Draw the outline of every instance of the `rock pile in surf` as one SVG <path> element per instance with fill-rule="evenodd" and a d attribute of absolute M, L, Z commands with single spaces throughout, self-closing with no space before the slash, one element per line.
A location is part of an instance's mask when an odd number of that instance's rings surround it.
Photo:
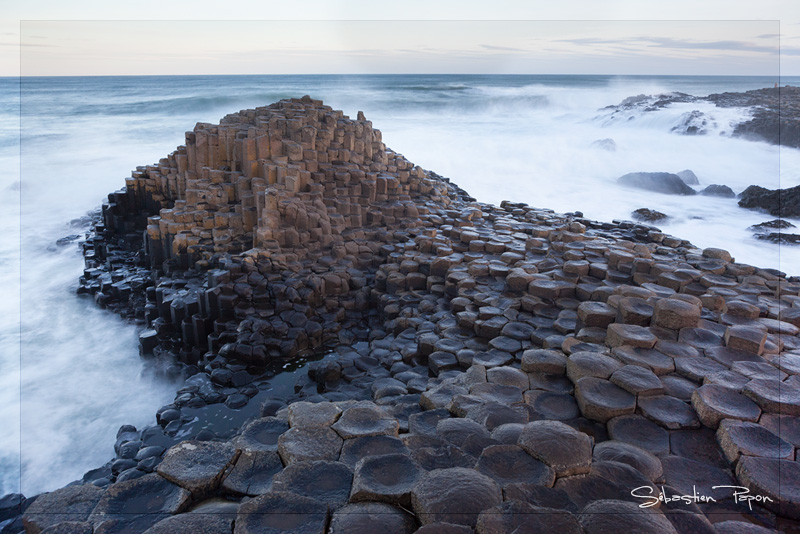
<path fill-rule="evenodd" d="M 270 404 L 232 440 L 182 441 L 145 465 L 131 462 L 121 482 L 116 473 L 90 484 L 72 486 L 38 497 L 23 516 L 27 532 L 181 532 L 202 528 L 204 532 L 479 532 L 686 532 L 743 531 L 746 522 L 774 528 L 800 519 L 800 282 L 777 271 L 739 264 L 723 249 L 700 249 L 647 225 L 621 221 L 602 223 L 509 201 L 496 206 L 476 202 L 448 181 L 412 165 L 382 145 L 379 132 L 360 116 L 356 122 L 306 97 L 227 116 L 219 126 L 198 125 L 183 147 L 159 165 L 138 170 L 108 206 L 91 248 L 84 288 L 106 305 L 130 309 L 152 328 L 142 336 L 143 353 L 171 346 L 197 375 L 219 386 L 214 403 L 229 399 L 242 385 L 232 377 L 311 349 L 330 348 L 338 356 L 308 366 L 315 390 L 285 406 Z M 210 400 L 211 389 L 184 389 L 161 426 L 179 433 L 185 403 Z M 139 229 L 147 232 L 143 254 L 124 255 L 114 243 Z M 147 445 L 133 432 L 119 442 L 135 460 Z M 735 502 L 730 485 L 746 487 L 755 500 Z M 695 493 L 709 497 L 693 502 L 657 498 Z"/>

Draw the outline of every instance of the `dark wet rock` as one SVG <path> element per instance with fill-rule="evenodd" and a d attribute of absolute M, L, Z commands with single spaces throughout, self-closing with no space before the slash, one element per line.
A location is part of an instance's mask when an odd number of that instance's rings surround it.
<path fill-rule="evenodd" d="M 348 501 L 353 480 L 353 474 L 352 470 L 340 462 L 322 461 L 304 461 L 291 464 L 274 476 L 272 486 L 272 492 L 290 492 L 326 503 L 331 510 L 345 505 Z"/>
<path fill-rule="evenodd" d="M 456 525 L 451 523 L 436 522 L 421 526 L 414 534 L 473 534 L 474 530 L 468 526 L 464 525 Z"/>
<path fill-rule="evenodd" d="M 411 506 L 411 492 L 423 472 L 406 454 L 388 454 L 377 456 L 371 456 L 361 459 L 356 465 L 352 489 L 350 497 L 351 502 L 368 501 L 380 501 L 400 505 L 407 508 Z"/>
<path fill-rule="evenodd" d="M 663 469 L 660 460 L 653 454 L 643 449 L 625 442 L 610 440 L 598 444 L 594 447 L 593 456 L 593 461 L 598 462 L 611 461 L 625 463 L 638 470 L 651 481 L 657 483 L 661 480 L 663 473 Z"/>
<path fill-rule="evenodd" d="M 583 416 L 601 422 L 605 422 L 614 417 L 633 413 L 636 408 L 636 397 L 609 381 L 594 377 L 584 377 L 577 381 L 575 389 L 575 398 Z"/>
<path fill-rule="evenodd" d="M 610 532 L 623 532 L 627 534 L 678 534 L 670 521 L 661 513 L 650 508 L 640 508 L 638 504 L 629 502 L 614 500 L 600 500 L 591 503 L 583 508 L 580 513 L 579 520 L 586 534 L 598 534 Z"/>
<path fill-rule="evenodd" d="M 523 402 L 523 392 L 522 388 L 514 386 L 507 386 L 499 384 L 485 383 L 480 383 L 470 387 L 470 394 L 487 402 L 494 402 L 504 404 L 513 404 Z"/>
<path fill-rule="evenodd" d="M 235 523 L 234 534 L 275 534 L 279 533 L 314 534 L 325 534 L 328 518 L 328 506 L 320 501 L 292 493 L 282 492 L 271 492 L 241 504 Z"/>
<path fill-rule="evenodd" d="M 520 423 L 506 423 L 495 428 L 492 431 L 492 439 L 503 445 L 515 445 L 525 425 Z"/>
<path fill-rule="evenodd" d="M 616 181 L 621 185 L 656 192 L 668 194 L 687 195 L 694 195 L 695 191 L 684 182 L 678 175 L 664 172 L 636 172 L 624 175 Z"/>
<path fill-rule="evenodd" d="M 607 355 L 594 352 L 581 351 L 572 353 L 567 360 L 566 367 L 566 375 L 575 383 L 585 377 L 595 377 L 606 379 L 623 365 L 617 360 Z"/>
<path fill-rule="evenodd" d="M 517 501 L 507 501 L 497 506 L 483 511 L 478 518 L 476 526 L 476 534 L 502 534 L 507 533 L 532 534 L 556 532 L 566 534 L 582 534 L 582 529 L 576 517 L 568 511 L 537 507 L 525 502 Z"/>
<path fill-rule="evenodd" d="M 279 456 L 276 451 L 246 450 L 241 453 L 232 470 L 222 483 L 222 490 L 238 495 L 245 495 L 252 496 L 264 494 L 271 489 L 274 476 L 284 468 Z"/>
<path fill-rule="evenodd" d="M 453 444 L 458 447 L 464 448 L 470 438 L 474 438 L 487 443 L 490 439 L 490 435 L 488 430 L 474 420 L 461 418 L 451 418 L 439 421 L 437 428 L 437 436 L 446 441 Z"/>
<path fill-rule="evenodd" d="M 675 369 L 677 373 L 691 380 L 701 382 L 707 376 L 727 369 L 727 367 L 710 358 L 700 357 L 702 358 L 680 358 L 675 360 Z"/>
<path fill-rule="evenodd" d="M 464 387 L 455 385 L 448 382 L 443 383 L 422 393 L 420 400 L 420 405 L 426 410 L 432 410 L 440 408 L 447 408 L 455 395 L 465 395 L 469 393 L 468 389 Z"/>
<path fill-rule="evenodd" d="M 771 215 L 778 217 L 786 217 L 793 218 L 800 217 L 800 186 L 796 186 L 791 188 L 771 190 L 755 185 L 751 185 L 739 194 L 739 206 L 745 208 L 756 208 L 764 210 Z"/>
<path fill-rule="evenodd" d="M 718 445 L 716 439 L 715 432 L 707 428 L 693 429 L 674 431 L 670 434 L 670 449 L 672 454 L 678 456 L 695 460 L 717 467 L 725 468 L 729 465 Z"/>
<path fill-rule="evenodd" d="M 450 412 L 445 409 L 436 409 L 434 410 L 427 410 L 409 417 L 409 432 L 417 434 L 421 434 L 435 436 L 438 422 L 443 419 L 447 419 L 451 417 Z"/>
<path fill-rule="evenodd" d="M 346 440 L 343 446 L 339 460 L 353 470 L 360 459 L 369 457 L 390 454 L 405 454 L 409 452 L 408 449 L 400 439 L 392 436 L 381 435 L 379 436 L 368 436 Z M 435 434 L 435 427 L 433 431 Z"/>
<path fill-rule="evenodd" d="M 668 216 L 661 212 L 647 208 L 640 208 L 633 211 L 631 215 L 633 219 L 641 221 L 650 222 L 655 222 L 664 220 L 668 218 Z"/>
<path fill-rule="evenodd" d="M 419 466 L 428 471 L 457 467 L 473 467 L 477 459 L 454 445 L 437 438 L 427 436 L 409 435 L 402 439 L 410 452 L 411 457 Z"/>
<path fill-rule="evenodd" d="M 578 511 L 578 507 L 570 499 L 568 494 L 563 490 L 536 484 L 524 483 L 515 483 L 506 485 L 503 489 L 504 501 L 510 501 L 514 500 L 528 503 L 538 507 L 558 509 L 568 511 L 574 513 Z"/>
<path fill-rule="evenodd" d="M 640 347 L 622 346 L 614 349 L 612 352 L 614 358 L 627 365 L 636 365 L 651 370 L 655 375 L 660 376 L 670 373 L 675 369 L 675 363 L 674 359 L 657 350 Z"/>
<path fill-rule="evenodd" d="M 697 389 L 692 395 L 692 404 L 701 422 L 709 428 L 716 429 L 720 422 L 727 418 L 753 422 L 757 421 L 761 413 L 760 409 L 753 401 L 731 389 L 717 385 L 707 384 Z"/>
<path fill-rule="evenodd" d="M 607 421 L 608 433 L 611 439 L 628 443 L 657 455 L 666 454 L 670 452 L 670 443 L 669 434 L 661 427 L 640 415 L 623 415 Z"/>
<path fill-rule="evenodd" d="M 278 440 L 278 452 L 285 466 L 300 461 L 328 460 L 337 461 L 344 441 L 331 427 L 322 427 L 314 427 L 292 428 L 280 436 Z"/>
<path fill-rule="evenodd" d="M 287 422 L 274 417 L 265 417 L 252 422 L 245 427 L 241 434 L 234 442 L 237 448 L 244 450 L 265 451 L 277 451 L 278 445 L 278 439 L 280 435 L 288 430 L 289 426 Z"/>
<path fill-rule="evenodd" d="M 776 219 L 751 226 L 747 229 L 759 234 L 773 234 L 772 230 L 784 230 L 797 227 L 795 225 L 782 219 Z"/>
<path fill-rule="evenodd" d="M 521 370 L 529 373 L 534 372 L 559 375 L 566 372 L 567 357 L 561 352 L 553 350 L 533 349 L 524 351 L 521 361 Z"/>
<path fill-rule="evenodd" d="M 93 527 L 91 523 L 74 521 L 67 521 L 65 522 L 58 523 L 42 531 L 42 534 L 93 534 Z"/>
<path fill-rule="evenodd" d="M 518 440 L 518 445 L 536 459 L 553 468 L 557 477 L 585 473 L 589 471 L 592 451 L 592 438 L 583 432 L 578 431 L 563 423 L 555 421 L 537 421 L 526 424 Z"/>
<path fill-rule="evenodd" d="M 717 534 L 714 525 L 701 512 L 682 509 L 674 509 L 669 509 L 663 510 L 664 515 L 672 524 L 675 528 L 678 534 Z"/>
<path fill-rule="evenodd" d="M 728 520 L 720 522 L 714 524 L 712 533 L 717 534 L 766 534 L 774 532 L 774 530 L 751 523 L 743 521 Z"/>
<path fill-rule="evenodd" d="M 763 414 L 758 423 L 763 426 L 786 441 L 793 444 L 796 447 L 800 447 L 800 417 L 786 415 L 772 414 Z"/>
<path fill-rule="evenodd" d="M 555 480 L 555 472 L 548 466 L 534 458 L 517 445 L 493 445 L 483 450 L 475 466 L 476 470 L 490 477 L 503 487 L 513 483 L 521 483 L 536 484 L 551 487 Z"/>
<path fill-rule="evenodd" d="M 505 404 L 494 402 L 482 402 L 472 407 L 470 407 L 466 410 L 465 417 L 474 421 L 483 426 L 489 431 L 493 431 L 496 427 L 504 424 L 515 423 L 523 424 L 528 422 L 532 418 L 529 407 L 518 403 L 511 406 Z"/>
<path fill-rule="evenodd" d="M 647 396 L 660 395 L 664 393 L 663 384 L 655 374 L 650 369 L 637 365 L 625 365 L 613 373 L 609 379 L 612 383 L 634 395 L 641 396 Z"/>
<path fill-rule="evenodd" d="M 289 405 L 288 410 L 288 420 L 289 426 L 294 427 L 330 426 L 336 422 L 343 411 L 335 403 L 323 402 L 318 403 L 308 402 L 296 402 Z"/>
<path fill-rule="evenodd" d="M 699 194 L 707 196 L 713 196 L 725 198 L 735 198 L 736 194 L 731 188 L 725 185 L 720 185 L 714 184 L 708 186 L 704 189 L 699 192 Z"/>
<path fill-rule="evenodd" d="M 158 473 L 168 480 L 190 491 L 195 499 L 199 499 L 210 494 L 218 488 L 222 480 L 231 469 L 238 456 L 236 448 L 231 443 L 213 442 L 185 441 L 169 449 L 157 469 Z"/>
<path fill-rule="evenodd" d="M 189 504 L 191 497 L 190 492 L 154 473 L 136 479 L 117 483 L 109 487 L 95 507 L 89 519 L 95 526 L 95 532 L 100 531 L 109 532 L 142 531 L 170 515 L 184 511 Z"/>
<path fill-rule="evenodd" d="M 652 349 L 659 339 L 648 329 L 642 326 L 627 324 L 614 323 L 608 326 L 605 344 L 612 348 L 628 345 L 639 348 Z"/>
<path fill-rule="evenodd" d="M 80 485 L 76 486 L 69 486 L 47 493 L 38 496 L 25 512 L 23 519 L 26 531 L 36 534 L 49 527 L 65 521 L 75 521 L 79 522 L 86 521 L 103 494 L 103 489 L 93 485 Z"/>
<path fill-rule="evenodd" d="M 717 431 L 717 439 L 729 462 L 733 465 L 741 455 L 793 460 L 795 451 L 793 446 L 762 426 L 755 423 L 726 419 L 721 422 Z"/>
<path fill-rule="evenodd" d="M 445 522 L 475 527 L 480 512 L 498 505 L 503 501 L 500 487 L 492 479 L 472 469 L 451 468 L 430 471 L 423 475 L 412 492 L 412 505 L 414 513 L 423 525 L 436 522 Z"/>
<path fill-rule="evenodd" d="M 786 382 L 768 379 L 753 379 L 743 388 L 743 394 L 753 400 L 765 413 L 774 413 L 797 416 L 800 415 L 800 387 L 792 385 Z"/>
<path fill-rule="evenodd" d="M 232 530 L 233 518 L 225 514 L 207 513 L 185 513 L 162 520 L 146 530 L 144 534 L 179 534 L 183 533 L 200 534 L 229 534 Z"/>
<path fill-rule="evenodd" d="M 697 493 L 709 496 L 719 501 L 730 496 L 730 489 L 721 486 L 729 486 L 737 484 L 730 470 L 718 468 L 703 462 L 683 457 L 667 455 L 660 458 L 663 467 L 665 483 L 674 488 L 682 494 L 692 495 L 696 488 Z M 714 486 L 718 486 L 715 490 Z"/>
<path fill-rule="evenodd" d="M 388 504 L 372 502 L 362 502 L 348 505 L 335 511 L 332 516 L 328 534 L 367 534 L 384 533 L 411 534 L 416 531 L 416 523 L 412 515 L 406 511 Z M 444 534 L 448 530 L 440 530 Z"/>
<path fill-rule="evenodd" d="M 629 465 L 617 462 L 603 461 L 598 461 L 593 464 L 589 473 L 585 475 L 562 477 L 557 480 L 554 487 L 567 493 L 571 501 L 581 508 L 594 501 L 605 499 L 614 499 L 630 501 L 634 501 L 635 497 L 631 496 L 631 488 L 648 488 L 654 491 L 655 485 L 641 473 Z"/>
<path fill-rule="evenodd" d="M 570 420 L 580 416 L 580 409 L 573 396 L 566 393 L 556 393 L 545 391 L 532 390 L 525 393 L 524 397 L 525 401 L 534 411 L 539 416 L 544 419 L 553 420 Z"/>
<path fill-rule="evenodd" d="M 741 484 L 745 486 L 754 494 L 769 497 L 772 501 L 763 501 L 758 503 L 779 514 L 800 521 L 800 476 L 800 463 L 792 461 L 769 458 L 762 458 L 743 456 L 737 465 L 736 474 Z"/>
<path fill-rule="evenodd" d="M 694 410 L 688 404 L 673 397 L 662 395 L 664 396 L 644 397 L 639 398 L 637 404 L 639 409 L 644 416 L 663 427 L 668 429 L 695 428 L 701 425 Z"/>
<path fill-rule="evenodd" d="M 376 406 L 355 406 L 344 411 L 338 421 L 330 427 L 343 438 L 348 439 L 359 437 L 381 435 L 397 436 L 399 427 L 397 420 L 391 417 L 383 410 Z"/>

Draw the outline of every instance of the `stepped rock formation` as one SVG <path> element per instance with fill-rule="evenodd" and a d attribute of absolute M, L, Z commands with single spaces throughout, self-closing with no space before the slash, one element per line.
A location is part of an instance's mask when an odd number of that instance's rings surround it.
<path fill-rule="evenodd" d="M 430 215 L 426 205 L 447 206 L 450 201 L 447 183 L 428 177 L 424 171 L 385 147 L 379 131 L 359 113 L 359 120 L 352 120 L 318 101 L 305 97 L 224 116 L 219 125 L 199 124 L 186 137 L 186 144 L 158 164 L 138 169 L 105 212 L 108 228 L 118 228 L 127 219 L 147 213 L 158 213 L 147 220 L 147 250 L 151 266 L 159 266 L 164 259 L 185 267 L 209 260 L 214 254 L 242 252 L 255 247 L 264 250 L 275 262 L 287 259 L 286 252 L 301 260 L 330 248 L 335 256 L 344 256 L 343 242 L 358 240 L 365 228 L 401 229 L 417 226 Z"/>
<path fill-rule="evenodd" d="M 85 244 L 87 264 L 81 287 L 99 303 L 149 327 L 141 336 L 142 353 L 176 354 L 189 378 L 172 403 L 157 412 L 158 427 L 121 427 L 115 448 L 119 458 L 85 476 L 84 483 L 38 497 L 23 515 L 27 532 L 168 532 L 199 531 L 235 533 L 454 532 L 709 532 L 722 520 L 718 532 L 745 532 L 753 526 L 797 528 L 800 516 L 800 281 L 776 271 L 740 264 L 721 248 L 698 249 L 651 226 L 623 221 L 604 223 L 506 201 L 499 207 L 476 202 L 447 180 L 415 167 L 383 146 L 380 136 L 362 116 L 355 122 L 307 97 L 227 116 L 218 127 L 200 124 L 178 151 L 155 166 L 139 169 L 104 209 L 104 220 Z M 324 348 L 331 354 L 307 366 L 307 375 L 286 398 L 271 398 L 257 375 L 265 366 Z M 264 401 L 259 415 L 231 435 L 193 426 L 205 407 L 224 403 L 231 412 Z M 657 500 L 661 490 L 669 497 L 699 493 L 717 501 Z M 744 485 L 755 500 L 734 502 L 729 486 Z"/>

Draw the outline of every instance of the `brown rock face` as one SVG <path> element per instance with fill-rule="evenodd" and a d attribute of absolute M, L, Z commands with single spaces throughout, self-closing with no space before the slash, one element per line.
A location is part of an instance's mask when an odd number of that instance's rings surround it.
<path fill-rule="evenodd" d="M 256 246 L 273 252 L 292 251 L 302 254 L 343 243 L 342 234 L 365 226 L 392 227 L 415 226 L 417 218 L 425 216 L 425 203 L 432 201 L 448 203 L 448 184 L 428 177 L 424 171 L 387 148 L 369 120 L 352 119 L 317 100 L 305 97 L 228 115 L 217 125 L 199 123 L 186 136 L 186 143 L 156 165 L 138 168 L 127 181 L 126 201 L 148 207 L 152 214 L 147 225 L 147 248 L 153 266 L 168 258 L 183 264 L 201 262 L 220 252 L 240 252 Z M 326 291 L 340 292 L 337 280 L 325 280 Z"/>

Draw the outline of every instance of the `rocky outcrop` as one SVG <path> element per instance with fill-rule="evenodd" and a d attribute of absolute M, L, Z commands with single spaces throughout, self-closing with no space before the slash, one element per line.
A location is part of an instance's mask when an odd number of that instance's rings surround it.
<path fill-rule="evenodd" d="M 753 117 L 749 120 L 736 125 L 734 135 L 786 146 L 800 148 L 800 126 L 797 121 L 800 114 L 800 87 L 787 86 L 754 90 L 741 93 L 725 93 L 708 95 L 706 99 L 721 107 L 750 107 L 753 111 Z"/>
<path fill-rule="evenodd" d="M 739 206 L 746 208 L 756 208 L 764 210 L 771 215 L 778 217 L 784 217 L 795 218 L 800 217 L 800 186 L 784 189 L 771 190 L 757 185 L 752 185 L 745 189 L 739 196 Z"/>
<path fill-rule="evenodd" d="M 734 107 L 749 108 L 752 117 L 735 125 L 730 135 L 737 137 L 797 148 L 800 148 L 800 87 L 786 85 L 782 87 L 767 88 L 737 93 L 729 92 L 701 97 L 678 92 L 655 95 L 641 95 L 626 98 L 620 104 L 604 108 L 613 117 L 616 113 L 651 112 L 665 108 L 675 103 L 711 102 L 719 107 Z M 711 124 L 717 126 L 708 115 L 699 110 L 692 110 L 682 116 L 679 124 L 672 128 L 673 132 L 685 135 L 704 135 L 709 133 Z"/>
<path fill-rule="evenodd" d="M 685 183 L 681 177 L 675 174 L 663 172 L 634 172 L 621 176 L 617 181 L 620 185 L 642 189 L 666 194 L 689 195 L 693 195 L 697 193 Z"/>
<path fill-rule="evenodd" d="M 640 208 L 633 211 L 631 215 L 634 219 L 647 222 L 655 222 L 664 220 L 668 218 L 668 216 L 661 212 L 647 208 Z"/>
<path fill-rule="evenodd" d="M 662 532 L 697 531 L 717 509 L 681 501 L 659 502 L 658 491 L 674 496 L 697 492 L 717 497 L 736 527 L 739 520 L 772 527 L 800 518 L 798 479 L 778 476 L 793 469 L 788 446 L 795 447 L 800 385 L 800 282 L 777 271 L 739 264 L 724 249 L 700 249 L 648 226 L 628 222 L 602 223 L 507 201 L 496 207 L 474 201 L 444 179 L 422 170 L 410 172 L 398 154 L 384 163 L 388 150 L 367 165 L 385 178 L 397 177 L 398 196 L 375 197 L 382 222 L 312 227 L 301 244 L 289 239 L 288 206 L 311 213 L 320 199 L 330 222 L 351 202 L 363 207 L 358 187 L 341 185 L 336 171 L 293 192 L 289 173 L 278 188 L 278 215 L 266 221 L 268 192 L 252 229 L 223 227 L 232 238 L 191 249 L 163 247 L 162 271 L 135 284 L 130 265 L 106 260 L 114 269 L 103 272 L 98 258 L 117 258 L 114 231 L 141 222 L 142 204 L 107 209 L 106 233 L 91 242 L 90 261 L 106 305 L 140 306 L 133 294 L 144 293 L 143 320 L 151 330 L 142 341 L 144 352 L 164 352 L 176 342 L 191 374 L 174 403 L 159 410 L 156 430 L 121 429 L 116 446 L 122 464 L 87 479 L 88 484 L 38 497 L 25 516 L 27 524 L 66 529 L 70 520 L 93 532 L 167 532 L 197 524 L 192 514 L 210 514 L 225 532 L 471 532 L 502 532 L 535 522 L 555 531 L 598 532 L 625 526 Z M 284 399 L 264 398 L 257 368 L 266 360 L 283 363 L 303 352 L 299 347 L 331 350 Z M 199 407 L 221 403 L 252 408 L 253 398 L 267 401 L 235 437 L 190 431 Z M 312 118 L 328 113 L 321 104 L 303 98 L 262 109 L 299 117 L 301 107 Z M 773 500 L 737 504 L 723 487 L 738 484 Z M 173 244 L 200 234 L 196 218 L 177 217 L 188 226 L 171 235 Z M 170 179 L 151 180 L 149 172 L 133 190 L 156 192 Z M 239 220 L 236 194 L 224 219 Z M 157 248 L 149 236 L 151 251 L 138 261 L 155 261 Z M 248 236 L 260 246 L 235 253 Z M 779 448 L 768 446 L 777 429 L 783 429 Z M 643 495 L 654 496 L 654 506 L 642 509 Z M 397 227 L 386 228 L 389 206 Z"/>

